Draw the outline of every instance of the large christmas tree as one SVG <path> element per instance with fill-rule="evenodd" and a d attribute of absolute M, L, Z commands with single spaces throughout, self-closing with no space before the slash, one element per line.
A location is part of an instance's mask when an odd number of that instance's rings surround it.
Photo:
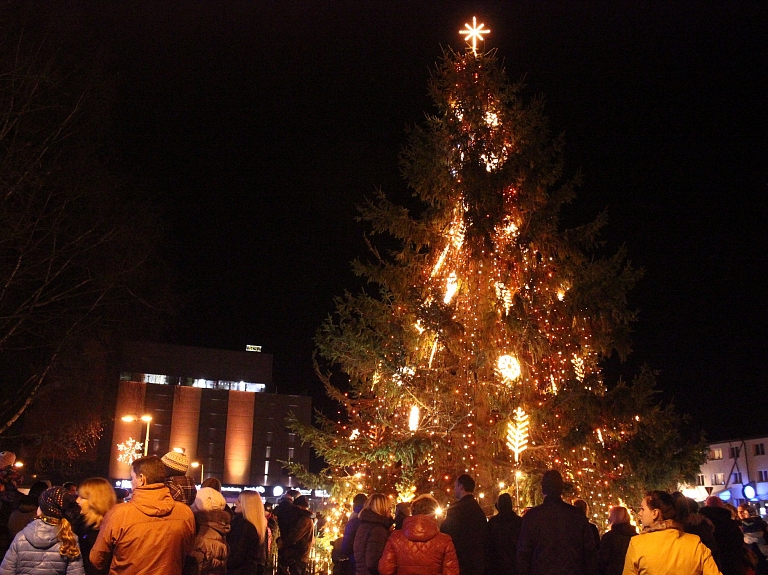
<path fill-rule="evenodd" d="M 334 386 L 329 373 L 323 373 L 328 393 L 345 408 L 340 419 L 321 418 L 319 428 L 300 428 L 302 435 L 329 464 L 323 477 L 351 490 L 378 491 L 406 498 L 414 492 L 431 492 L 447 501 L 456 475 L 465 471 L 475 476 L 488 504 L 499 489 L 519 481 L 520 504 L 532 502 L 533 486 L 544 469 L 558 468 L 572 485 L 573 494 L 595 503 L 597 511 L 648 486 L 668 486 L 697 470 L 699 451 L 679 440 L 673 412 L 653 403 L 653 374 L 644 371 L 632 385 L 617 384 L 608 389 L 599 362 L 615 352 L 622 356 L 629 352 L 629 326 L 635 314 L 627 309 L 626 294 L 639 277 L 621 252 L 609 257 L 595 257 L 602 218 L 568 230 L 560 221 L 561 207 L 574 198 L 573 181 L 562 178 L 562 140 L 549 135 L 540 100 L 525 104 L 492 53 L 446 53 L 429 85 L 438 112 L 413 132 L 402 154 L 403 172 L 420 206 L 409 211 L 381 194 L 361 208 L 361 218 L 371 226 L 371 259 L 354 263 L 354 271 L 369 281 L 369 289 L 337 299 L 336 311 L 319 330 L 318 353 L 349 380 Z M 377 234 L 391 247 L 385 254 L 375 243 Z"/>

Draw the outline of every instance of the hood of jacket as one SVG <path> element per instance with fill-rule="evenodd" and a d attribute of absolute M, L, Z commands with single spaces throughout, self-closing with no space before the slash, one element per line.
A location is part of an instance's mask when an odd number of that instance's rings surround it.
<path fill-rule="evenodd" d="M 48 524 L 41 519 L 35 519 L 25 526 L 23 533 L 28 542 L 34 547 L 38 549 L 48 549 L 58 542 L 57 535 L 59 527 L 55 525 Z"/>
<path fill-rule="evenodd" d="M 213 510 L 209 511 L 201 511 L 195 512 L 195 522 L 198 527 L 207 526 L 215 530 L 222 535 L 226 535 L 231 529 L 230 523 L 231 519 L 230 514 L 223 510 Z"/>
<path fill-rule="evenodd" d="M 402 529 L 403 533 L 408 540 L 418 542 L 424 542 L 433 539 L 439 532 L 437 521 L 433 516 L 427 515 L 417 515 L 405 518 Z"/>
<path fill-rule="evenodd" d="M 369 508 L 365 508 L 360 512 L 359 517 L 361 522 L 376 523 L 382 525 L 388 529 L 393 523 L 392 518 L 383 516 L 376 513 Z"/>
<path fill-rule="evenodd" d="M 136 488 L 133 492 L 131 502 L 142 513 L 151 517 L 163 517 L 170 514 L 175 504 L 173 499 L 167 486 L 162 483 L 156 483 Z"/>

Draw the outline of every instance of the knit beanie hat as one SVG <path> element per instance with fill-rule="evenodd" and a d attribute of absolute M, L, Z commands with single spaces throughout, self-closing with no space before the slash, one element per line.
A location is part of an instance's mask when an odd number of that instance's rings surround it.
<path fill-rule="evenodd" d="M 185 454 L 174 451 L 171 451 L 162 456 L 161 461 L 165 466 L 169 475 L 185 475 L 189 466 L 189 459 Z"/>
<path fill-rule="evenodd" d="M 7 467 L 13 466 L 16 460 L 16 456 L 13 452 L 9 451 L 0 451 L 0 469 Z"/>
<path fill-rule="evenodd" d="M 60 519 L 64 518 L 65 508 L 71 501 L 68 490 L 60 486 L 56 486 L 45 490 L 40 496 L 38 501 L 38 505 L 45 516 Z"/>
<path fill-rule="evenodd" d="M 193 511 L 202 511 L 223 510 L 226 506 L 226 501 L 223 495 L 214 489 L 212 488 L 206 487 L 198 490 L 195 500 L 191 507 Z"/>

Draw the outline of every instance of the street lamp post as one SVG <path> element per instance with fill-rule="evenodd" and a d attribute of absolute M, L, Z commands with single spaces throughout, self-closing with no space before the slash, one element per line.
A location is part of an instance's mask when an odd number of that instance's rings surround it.
<path fill-rule="evenodd" d="M 201 485 L 204 480 L 204 463 L 195 461 L 190 464 L 190 465 L 195 468 L 200 467 L 200 477 Z"/>
<path fill-rule="evenodd" d="M 144 445 L 144 456 L 148 456 L 148 451 L 150 431 L 150 425 L 153 418 L 149 415 L 142 415 L 141 417 L 137 417 L 133 415 L 127 415 L 120 418 L 126 422 L 130 422 L 141 421 L 146 423 L 146 433 Z"/>

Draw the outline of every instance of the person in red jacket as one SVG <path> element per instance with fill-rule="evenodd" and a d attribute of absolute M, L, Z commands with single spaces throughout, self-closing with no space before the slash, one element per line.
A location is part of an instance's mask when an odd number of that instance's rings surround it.
<path fill-rule="evenodd" d="M 389 538 L 378 565 L 379 575 L 459 575 L 459 565 L 454 545 L 450 536 L 440 532 L 435 516 L 438 505 L 437 501 L 429 495 L 421 495 L 412 502 L 412 516 L 404 518 L 402 529 L 394 531 Z"/>

